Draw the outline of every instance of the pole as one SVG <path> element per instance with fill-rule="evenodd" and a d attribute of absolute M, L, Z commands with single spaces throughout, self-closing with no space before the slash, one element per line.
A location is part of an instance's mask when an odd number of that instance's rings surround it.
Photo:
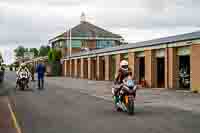
<path fill-rule="evenodd" d="M 69 29 L 70 33 L 70 57 L 71 55 L 72 50 L 71 41 L 71 29 Z"/>
<path fill-rule="evenodd" d="M 67 29 L 66 31 L 66 35 L 67 47 L 67 56 L 69 56 L 69 33 Z"/>

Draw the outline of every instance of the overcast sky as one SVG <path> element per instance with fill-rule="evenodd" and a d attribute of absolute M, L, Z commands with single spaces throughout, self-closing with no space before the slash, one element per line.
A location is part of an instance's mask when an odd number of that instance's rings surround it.
<path fill-rule="evenodd" d="M 4 57 L 7 63 L 11 62 L 13 58 L 12 50 L 18 45 L 23 45 L 26 47 L 38 47 L 42 44 L 47 44 L 48 40 L 58 34 L 63 32 L 70 27 L 72 27 L 80 23 L 80 16 L 82 12 L 85 12 L 87 21 L 104 28 L 115 33 L 120 34 L 124 37 L 126 41 L 133 42 L 147 40 L 155 38 L 184 33 L 200 30 L 200 0 L 0 0 L 0 50 L 4 53 Z"/>

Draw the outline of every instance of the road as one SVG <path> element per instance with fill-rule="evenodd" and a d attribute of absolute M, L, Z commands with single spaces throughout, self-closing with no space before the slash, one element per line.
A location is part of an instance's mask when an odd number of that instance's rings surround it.
<path fill-rule="evenodd" d="M 133 132 L 140 133 L 200 133 L 200 113 L 188 111 L 170 107 L 163 107 L 142 105 L 136 105 L 136 112 L 135 116 L 129 116 L 125 113 L 119 112 L 113 112 L 112 109 L 113 105 L 112 102 L 93 96 L 89 94 L 82 93 L 76 89 L 60 87 L 52 83 L 47 81 L 45 85 L 45 89 L 40 91 L 35 88 L 34 83 L 30 89 L 26 91 L 14 91 L 14 86 L 15 78 L 14 73 L 6 73 L 6 82 L 10 82 L 10 99 L 13 106 L 12 107 L 15 112 L 17 120 L 23 133 L 80 133 L 78 132 L 85 133 L 112 133 L 110 132 L 119 133 Z"/>

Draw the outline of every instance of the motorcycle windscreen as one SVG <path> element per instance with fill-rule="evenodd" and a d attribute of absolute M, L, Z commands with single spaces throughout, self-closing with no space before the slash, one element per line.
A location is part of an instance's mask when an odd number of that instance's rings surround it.
<path fill-rule="evenodd" d="M 129 87 L 133 87 L 134 85 L 134 84 L 133 80 L 127 80 L 127 86 Z"/>

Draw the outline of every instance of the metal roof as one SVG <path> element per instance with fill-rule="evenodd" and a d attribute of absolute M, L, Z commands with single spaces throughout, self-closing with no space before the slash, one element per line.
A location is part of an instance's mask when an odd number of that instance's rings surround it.
<path fill-rule="evenodd" d="M 200 39 L 200 31 L 196 31 L 196 32 L 189 33 L 178 35 L 172 36 L 156 39 L 140 42 L 125 44 L 127 45 L 122 45 L 109 48 L 95 50 L 88 52 L 83 52 L 74 54 L 70 57 L 75 57 L 87 55 L 96 54 L 105 53 L 110 52 L 123 50 L 133 48 L 138 48 L 148 46 L 153 46 L 163 44 L 178 42 L 183 41 L 187 41 L 191 40 Z M 69 58 L 67 55 L 65 58 Z"/>
<path fill-rule="evenodd" d="M 92 37 L 107 38 L 123 38 L 120 35 L 116 34 L 113 33 L 103 29 L 90 23 L 85 21 L 86 22 L 82 22 L 78 25 L 72 28 L 71 31 L 72 37 Z M 57 38 L 64 37 L 68 36 L 70 34 L 67 32 L 65 32 L 61 34 L 52 39 L 48 40 L 51 41 Z"/>

